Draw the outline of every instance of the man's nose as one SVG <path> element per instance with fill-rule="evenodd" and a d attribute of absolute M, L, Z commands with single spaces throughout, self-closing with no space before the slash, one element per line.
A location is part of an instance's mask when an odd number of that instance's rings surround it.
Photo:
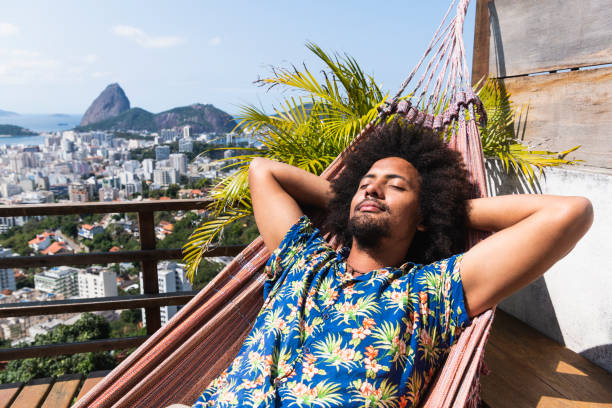
<path fill-rule="evenodd" d="M 378 198 L 383 198 L 383 194 L 382 189 L 380 183 L 379 183 L 375 181 L 367 185 L 365 193 L 366 197 L 370 196 Z"/>

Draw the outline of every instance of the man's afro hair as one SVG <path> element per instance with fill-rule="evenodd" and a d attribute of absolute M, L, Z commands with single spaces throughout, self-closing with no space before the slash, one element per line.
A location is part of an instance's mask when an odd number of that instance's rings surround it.
<path fill-rule="evenodd" d="M 390 123 L 379 126 L 364 140 L 357 144 L 353 151 L 348 153 L 344 161 L 345 167 L 331 183 L 333 197 L 330 203 L 324 228 L 331 232 L 342 245 L 351 246 L 352 238 L 347 227 L 349 219 L 350 204 L 362 178 L 376 161 L 389 157 L 400 157 L 411 163 L 420 174 L 419 211 L 425 231 L 417 231 L 404 261 L 424 264 L 443 259 L 466 249 L 468 213 L 467 201 L 476 192 L 476 188 L 469 180 L 461 155 L 447 147 L 439 134 L 413 125 L 408 125 L 398 119 Z"/>

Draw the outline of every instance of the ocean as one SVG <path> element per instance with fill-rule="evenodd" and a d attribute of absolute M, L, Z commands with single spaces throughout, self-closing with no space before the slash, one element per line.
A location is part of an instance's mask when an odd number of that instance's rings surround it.
<path fill-rule="evenodd" d="M 0 115 L 0 124 L 7 124 L 19 126 L 37 132 L 53 132 L 74 129 L 80 122 L 83 115 L 65 114 L 19 114 L 15 115 Z M 11 137 L 0 137 L 0 144 L 11 145 L 23 144 L 28 145 L 39 145 L 44 143 L 44 136 L 13 136 Z"/>

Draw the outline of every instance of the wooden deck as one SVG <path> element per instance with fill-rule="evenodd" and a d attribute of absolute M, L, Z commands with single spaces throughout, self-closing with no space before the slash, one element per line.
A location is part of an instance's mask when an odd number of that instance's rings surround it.
<path fill-rule="evenodd" d="M 485 361 L 491 373 L 482 377 L 482 398 L 486 404 L 492 408 L 520 408 L 524 407 L 551 408 L 591 408 L 612 407 L 612 375 L 601 368 L 511 316 L 499 310 L 496 313 L 490 338 L 486 348 Z"/>
<path fill-rule="evenodd" d="M 485 360 L 491 373 L 487 376 L 482 377 L 482 396 L 485 406 L 494 408 L 591 408 L 612 407 L 612 375 L 575 353 L 553 341 L 506 313 L 497 311 L 491 335 L 486 349 Z M 50 378 L 33 380 L 26 384 L 21 383 L 0 385 L 0 408 L 30 408 L 34 407 L 55 408 L 66 408 L 83 395 L 107 374 L 107 371 L 92 372 L 86 379 L 79 374 L 63 376 L 54 381 Z"/>
<path fill-rule="evenodd" d="M 82 374 L 74 374 L 63 376 L 54 381 L 50 378 L 32 380 L 26 384 L 18 383 L 0 385 L 0 408 L 67 408 L 74 402 L 89 391 L 92 387 L 104 378 L 108 371 L 97 371 L 89 374 L 88 378 L 83 378 Z"/>

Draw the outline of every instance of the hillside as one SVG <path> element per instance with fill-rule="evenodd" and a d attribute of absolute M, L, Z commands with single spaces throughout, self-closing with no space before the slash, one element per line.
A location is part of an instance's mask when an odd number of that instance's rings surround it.
<path fill-rule="evenodd" d="M 135 130 L 160 131 L 160 130 L 189 125 L 194 133 L 210 132 L 221 133 L 225 133 L 231 131 L 236 125 L 234 119 L 227 113 L 209 104 L 195 104 L 187 106 L 174 108 L 157 114 L 152 113 L 140 108 L 132 108 L 125 112 L 111 118 L 84 126 L 77 127 L 76 130 L 81 131 L 98 130 L 105 131 L 120 131 Z"/>
<path fill-rule="evenodd" d="M 29 130 L 19 126 L 4 124 L 0 124 L 0 135 L 4 136 L 8 135 L 9 136 L 25 136 L 38 135 L 38 133 Z"/>
<path fill-rule="evenodd" d="M 154 117 L 155 115 L 143 109 L 136 107 L 118 115 L 101 121 L 84 126 L 80 126 L 75 129 L 79 131 L 103 130 L 139 130 L 156 131 L 157 128 L 154 122 Z"/>

